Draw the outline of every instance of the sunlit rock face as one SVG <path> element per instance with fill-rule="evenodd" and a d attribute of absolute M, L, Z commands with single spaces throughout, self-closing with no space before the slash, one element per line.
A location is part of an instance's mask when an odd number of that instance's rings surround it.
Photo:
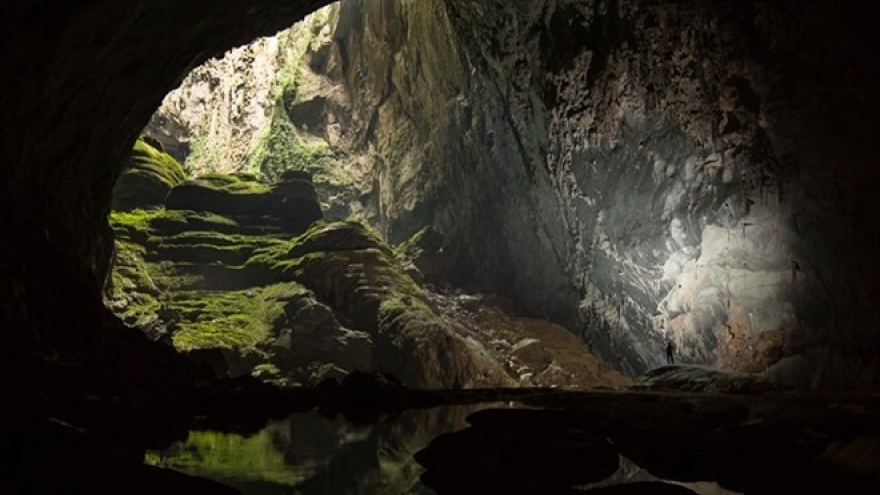
<path fill-rule="evenodd" d="M 869 193 L 876 180 L 877 147 L 873 141 L 877 70 L 866 50 L 873 36 L 868 19 L 877 19 L 876 8 L 788 2 L 767 3 L 592 1 L 524 2 L 363 0 L 344 3 L 336 32 L 361 146 L 375 151 L 383 230 L 394 241 L 430 223 L 447 235 L 446 251 L 455 282 L 508 292 L 521 312 L 549 316 L 586 335 L 593 347 L 631 373 L 661 364 L 666 340 L 676 341 L 682 361 L 774 375 L 804 387 L 876 384 L 876 368 L 864 366 L 880 349 L 870 315 L 878 278 L 876 202 Z"/>
<path fill-rule="evenodd" d="M 198 153 L 188 167 L 194 171 L 236 172 L 244 170 L 258 139 L 258 133 L 271 118 L 273 102 L 269 95 L 279 76 L 284 60 L 283 53 L 276 37 L 257 39 L 252 43 L 229 51 L 223 58 L 211 59 L 189 74 L 180 87 L 168 94 L 148 125 L 150 135 L 160 140 L 163 146 L 182 162 L 192 153 Z"/>
<path fill-rule="evenodd" d="M 212 172 L 253 174 L 266 181 L 276 181 L 285 170 L 302 170 L 311 174 L 328 218 L 345 218 L 353 214 L 369 219 L 376 216 L 372 194 L 372 155 L 363 153 L 352 146 L 350 97 L 341 79 L 340 55 L 332 38 L 340 7 L 334 4 L 318 10 L 286 29 L 230 50 L 193 69 L 174 90 L 167 95 L 144 129 L 144 134 L 157 140 L 182 163 L 189 177 Z"/>

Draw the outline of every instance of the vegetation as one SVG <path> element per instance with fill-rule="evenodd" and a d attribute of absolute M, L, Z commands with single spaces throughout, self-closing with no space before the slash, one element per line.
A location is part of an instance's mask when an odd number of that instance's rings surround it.
<path fill-rule="evenodd" d="M 170 188 L 183 181 L 186 177 L 183 169 L 177 160 L 167 153 L 162 150 L 155 147 L 142 137 L 135 142 L 131 157 L 131 170 L 150 174 Z"/>
<path fill-rule="evenodd" d="M 172 157 L 143 138 L 139 138 L 135 144 L 130 157 L 118 180 L 113 200 L 113 208 L 119 210 L 129 210 L 141 207 L 146 207 L 160 205 L 170 189 L 184 180 L 185 176 L 179 163 Z"/>
<path fill-rule="evenodd" d="M 220 215 L 182 210 L 157 209 L 153 210 L 113 211 L 109 217 L 116 236 L 116 254 L 106 294 L 108 305 L 129 324 L 144 327 L 156 323 L 158 311 L 164 307 L 176 310 L 174 298 L 179 298 L 185 307 L 194 304 L 195 292 L 186 292 L 203 280 L 203 276 L 187 272 L 184 265 L 178 265 L 170 261 L 216 263 L 218 268 L 228 265 L 242 264 L 254 251 L 285 243 L 283 239 L 273 237 L 241 234 L 238 223 Z M 200 309 L 206 314 L 203 318 L 195 319 L 181 339 L 182 349 L 203 346 L 215 346 L 242 349 L 250 348 L 266 332 L 259 328 L 259 317 L 242 326 L 229 312 L 238 311 L 245 314 L 256 302 L 239 293 L 230 292 L 218 301 L 218 295 L 204 292 L 204 303 Z M 193 324 L 205 332 L 203 337 L 193 337 Z M 226 337 L 220 338 L 216 335 L 223 328 L 232 328 Z M 210 329 L 208 323 L 213 319 L 219 320 L 216 328 Z M 257 308 L 253 310 L 273 314 L 264 308 Z"/>
<path fill-rule="evenodd" d="M 149 231 L 151 227 L 151 222 L 155 219 L 166 214 L 164 210 L 156 209 L 136 209 L 129 211 L 111 211 L 109 218 L 110 224 L 117 236 L 124 234 L 131 237 L 145 240 L 149 235 Z"/>
<path fill-rule="evenodd" d="M 416 233 L 407 240 L 395 246 L 394 251 L 397 256 L 412 259 L 417 257 L 422 254 L 423 250 L 422 245 L 430 227 L 425 227 Z"/>
<path fill-rule="evenodd" d="M 222 215 L 204 211 L 180 210 L 160 210 L 155 216 L 149 219 L 150 227 L 162 233 L 167 236 L 189 231 L 198 231 L 220 233 L 235 233 L 240 232 L 241 228 L 238 222 Z"/>
<path fill-rule="evenodd" d="M 201 186 L 218 191 L 234 194 L 261 194 L 268 193 L 271 189 L 269 185 L 258 181 L 257 177 L 250 174 L 229 174 L 209 173 L 200 176 L 193 181 Z"/>
<path fill-rule="evenodd" d="M 277 181 L 286 170 L 305 170 L 320 175 L 333 168 L 337 161 L 334 157 L 329 145 L 323 139 L 317 138 L 308 139 L 301 137 L 279 102 L 274 109 L 270 125 L 266 127 L 260 139 L 261 144 L 252 156 L 251 161 L 251 168 L 259 171 L 266 181 Z"/>
<path fill-rule="evenodd" d="M 400 267 L 391 248 L 364 221 L 317 221 L 299 237 L 285 237 L 280 230 L 272 235 L 247 230 L 254 219 L 183 210 L 155 209 L 112 213 L 110 219 L 117 236 L 117 256 L 108 290 L 108 305 L 130 324 L 144 327 L 152 338 L 170 334 L 174 347 L 182 351 L 203 348 L 222 348 L 257 366 L 253 371 L 265 380 L 285 384 L 301 379 L 297 376 L 326 369 L 342 370 L 334 360 L 317 362 L 275 357 L 274 343 L 283 328 L 290 328 L 288 304 L 308 297 L 330 306 L 349 328 L 373 334 L 405 335 L 404 326 L 433 324 L 436 320 L 423 291 Z M 202 179 L 213 187 L 247 192 L 255 182 L 246 177 L 228 177 L 214 174 Z"/>
<path fill-rule="evenodd" d="M 113 266 L 108 285 L 105 289 L 105 298 L 109 306 L 128 324 L 142 327 L 149 326 L 156 318 L 156 314 L 161 306 L 159 299 L 162 290 L 153 278 L 159 271 L 158 267 L 150 267 L 145 260 L 151 220 L 161 214 L 161 210 L 145 210 L 138 209 L 131 211 L 113 211 L 110 216 L 110 223 L 113 228 L 116 239 Z"/>
<path fill-rule="evenodd" d="M 174 333 L 173 341 L 176 348 L 182 350 L 202 348 L 222 348 L 236 351 L 242 354 L 258 352 L 258 345 L 271 336 L 278 320 L 285 316 L 284 309 L 287 302 L 298 297 L 306 296 L 310 293 L 305 287 L 293 282 L 236 291 L 179 291 L 171 295 L 169 306 L 181 315 L 178 330 Z"/>
<path fill-rule="evenodd" d="M 204 170 L 206 164 L 214 164 L 221 163 L 221 153 L 216 147 L 212 146 L 208 135 L 210 127 L 206 126 L 202 131 L 202 134 L 194 138 L 190 143 L 190 151 L 183 165 L 184 170 L 188 176 L 192 176 L 197 175 Z"/>

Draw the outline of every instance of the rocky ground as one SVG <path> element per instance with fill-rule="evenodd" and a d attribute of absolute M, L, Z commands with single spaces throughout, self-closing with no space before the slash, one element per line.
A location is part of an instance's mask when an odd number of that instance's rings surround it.
<path fill-rule="evenodd" d="M 462 335 L 475 339 L 498 361 L 504 364 L 505 369 L 518 385 L 529 387 L 547 387 L 580 388 L 602 387 L 623 388 L 632 383 L 632 378 L 620 373 L 594 355 L 580 336 L 576 336 L 563 327 L 548 320 L 513 316 L 509 312 L 509 301 L 493 295 L 453 294 L 431 293 L 431 298 L 445 315 L 460 324 L 457 328 Z"/>

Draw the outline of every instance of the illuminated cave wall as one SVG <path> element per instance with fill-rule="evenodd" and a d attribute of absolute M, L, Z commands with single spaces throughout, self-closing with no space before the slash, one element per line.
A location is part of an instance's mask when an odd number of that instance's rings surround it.
<path fill-rule="evenodd" d="M 379 196 L 387 233 L 394 241 L 431 222 L 447 234 L 446 252 L 452 277 L 460 284 L 510 295 L 521 312 L 560 320 L 605 357 L 633 374 L 664 363 L 665 339 L 677 341 L 681 361 L 771 374 L 802 386 L 866 385 L 876 380 L 875 368 L 864 366 L 880 348 L 871 319 L 872 296 L 877 293 L 877 226 L 870 184 L 876 183 L 877 146 L 873 141 L 877 70 L 867 49 L 876 8 L 816 2 L 696 2 L 593 1 L 523 2 L 362 0 L 345 2 L 336 33 L 363 145 L 377 154 Z"/>

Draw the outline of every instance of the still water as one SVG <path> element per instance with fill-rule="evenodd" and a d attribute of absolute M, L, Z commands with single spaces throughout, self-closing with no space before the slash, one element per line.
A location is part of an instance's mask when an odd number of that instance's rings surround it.
<path fill-rule="evenodd" d="M 293 414 L 284 420 L 271 422 L 257 434 L 248 437 L 209 431 L 192 431 L 187 440 L 162 451 L 150 451 L 145 462 L 218 481 L 239 489 L 245 495 L 427 495 L 437 493 L 422 484 L 420 477 L 424 471 L 412 457 L 438 435 L 467 427 L 466 417 L 479 409 L 508 407 L 504 404 L 490 404 L 462 406 L 444 406 L 431 409 L 406 411 L 399 417 L 370 426 L 354 426 L 341 418 L 328 419 L 315 412 Z M 613 477 L 593 486 L 597 487 L 637 481 L 654 481 L 658 479 L 625 458 L 621 458 L 620 468 Z M 728 495 L 738 493 L 725 490 L 714 482 L 680 484 L 701 495 Z"/>

